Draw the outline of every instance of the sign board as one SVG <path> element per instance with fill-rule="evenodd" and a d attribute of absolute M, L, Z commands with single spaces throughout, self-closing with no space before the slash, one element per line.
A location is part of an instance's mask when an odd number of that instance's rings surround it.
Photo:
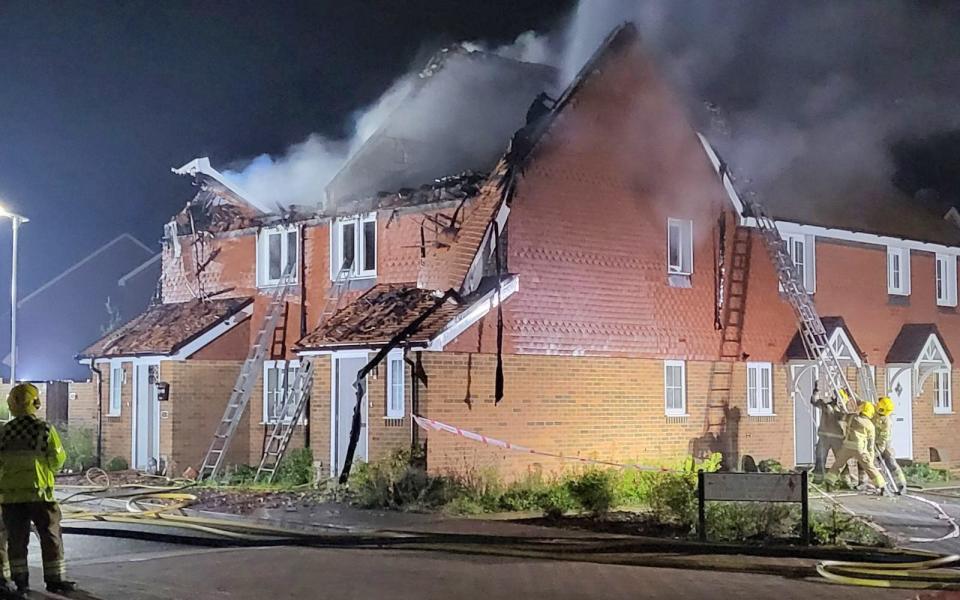
<path fill-rule="evenodd" d="M 701 541 L 706 541 L 706 501 L 737 502 L 788 502 L 801 504 L 801 538 L 804 544 L 808 544 L 810 536 L 807 473 L 803 471 L 796 473 L 706 473 L 701 470 L 698 474 L 698 531 Z"/>
<path fill-rule="evenodd" d="M 746 501 L 799 503 L 803 501 L 802 477 L 800 473 L 703 473 L 704 501 Z"/>

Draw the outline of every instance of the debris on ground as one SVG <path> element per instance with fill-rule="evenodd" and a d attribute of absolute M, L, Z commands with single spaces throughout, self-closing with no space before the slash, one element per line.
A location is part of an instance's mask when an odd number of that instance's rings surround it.
<path fill-rule="evenodd" d="M 327 498 L 324 494 L 316 490 L 294 491 L 261 490 L 237 488 L 198 488 L 192 491 L 198 498 L 198 502 L 190 508 L 239 515 L 248 515 L 260 509 L 285 509 L 291 511 L 295 511 L 302 507 L 310 507 L 324 502 Z"/>
<path fill-rule="evenodd" d="M 598 516 L 584 514 L 578 515 L 564 515 L 557 517 L 542 517 L 514 519 L 512 522 L 521 524 L 581 530 L 602 533 L 656 537 L 685 538 L 690 537 L 690 531 L 688 527 L 663 521 L 648 513 L 617 511 Z"/>

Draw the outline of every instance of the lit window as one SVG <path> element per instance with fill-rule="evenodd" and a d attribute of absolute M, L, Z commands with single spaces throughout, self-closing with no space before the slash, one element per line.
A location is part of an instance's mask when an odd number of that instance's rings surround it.
<path fill-rule="evenodd" d="M 665 411 L 667 416 L 686 416 L 686 404 L 685 361 L 668 360 L 664 362 Z"/>
<path fill-rule="evenodd" d="M 957 261 L 956 257 L 952 255 L 948 255 L 936 254 L 936 290 L 937 306 L 953 307 L 957 306 L 957 275 L 956 271 Z"/>
<path fill-rule="evenodd" d="M 908 248 L 887 247 L 887 265 L 888 293 L 892 295 L 910 295 L 910 252 Z"/>
<path fill-rule="evenodd" d="M 809 293 L 814 293 L 816 287 L 815 264 L 815 240 L 814 236 L 804 235 L 786 235 L 784 237 L 789 255 L 797 271 L 797 275 L 802 283 L 805 290 Z"/>
<path fill-rule="evenodd" d="M 761 416 L 773 415 L 772 396 L 772 363 L 758 363 L 747 363 L 747 403 L 748 415 Z"/>
<path fill-rule="evenodd" d="M 668 223 L 667 247 L 668 259 L 668 274 L 691 275 L 693 270 L 693 254 L 692 221 L 669 218 Z"/>
<path fill-rule="evenodd" d="M 340 219 L 334 222 L 331 232 L 331 255 L 330 274 L 332 280 L 336 280 L 341 271 L 344 270 L 346 277 L 353 279 L 360 278 L 376 278 L 377 254 L 377 230 L 376 213 Z"/>
<path fill-rule="evenodd" d="M 284 278 L 288 283 L 296 283 L 298 279 L 299 251 L 299 230 L 294 226 L 280 226 L 261 230 L 258 240 L 257 273 L 259 286 L 263 287 L 279 285 Z"/>
<path fill-rule="evenodd" d="M 951 373 L 949 371 L 939 371 L 934 374 L 934 413 L 952 413 Z"/>
<path fill-rule="evenodd" d="M 121 414 L 122 400 L 122 391 L 125 378 L 125 373 L 121 363 L 115 363 L 111 365 L 110 376 L 110 390 L 108 416 L 118 416 Z"/>
<path fill-rule="evenodd" d="M 390 353 L 388 361 L 387 396 L 386 417 L 392 419 L 404 417 L 405 403 L 405 376 L 403 355 L 402 351 L 395 351 Z"/>
<path fill-rule="evenodd" d="M 263 410 L 263 422 L 272 424 L 276 423 L 282 410 L 287 421 L 292 418 L 295 408 L 295 401 L 292 392 L 299 368 L 299 361 L 280 361 L 264 361 Z M 286 410 L 283 409 L 286 401 Z"/>

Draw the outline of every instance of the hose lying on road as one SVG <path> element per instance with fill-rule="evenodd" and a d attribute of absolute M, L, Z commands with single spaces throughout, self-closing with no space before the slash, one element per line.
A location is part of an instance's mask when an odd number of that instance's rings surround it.
<path fill-rule="evenodd" d="M 960 589 L 960 570 L 942 568 L 960 561 L 960 555 L 949 555 L 923 561 L 904 563 L 883 563 L 840 561 L 829 560 L 820 562 L 816 567 L 818 573 L 829 581 L 842 584 L 871 587 L 921 589 Z"/>

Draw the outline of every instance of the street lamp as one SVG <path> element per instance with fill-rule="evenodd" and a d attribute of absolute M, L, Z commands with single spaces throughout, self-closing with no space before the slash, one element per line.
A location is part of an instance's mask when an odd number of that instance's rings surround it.
<path fill-rule="evenodd" d="M 12 225 L 12 254 L 11 277 L 11 321 L 10 325 L 11 339 L 10 379 L 12 384 L 16 383 L 17 341 L 17 314 L 18 294 L 17 290 L 18 274 L 18 247 L 19 229 L 22 224 L 29 222 L 29 219 L 14 213 L 0 206 L 0 217 L 10 218 Z"/>

